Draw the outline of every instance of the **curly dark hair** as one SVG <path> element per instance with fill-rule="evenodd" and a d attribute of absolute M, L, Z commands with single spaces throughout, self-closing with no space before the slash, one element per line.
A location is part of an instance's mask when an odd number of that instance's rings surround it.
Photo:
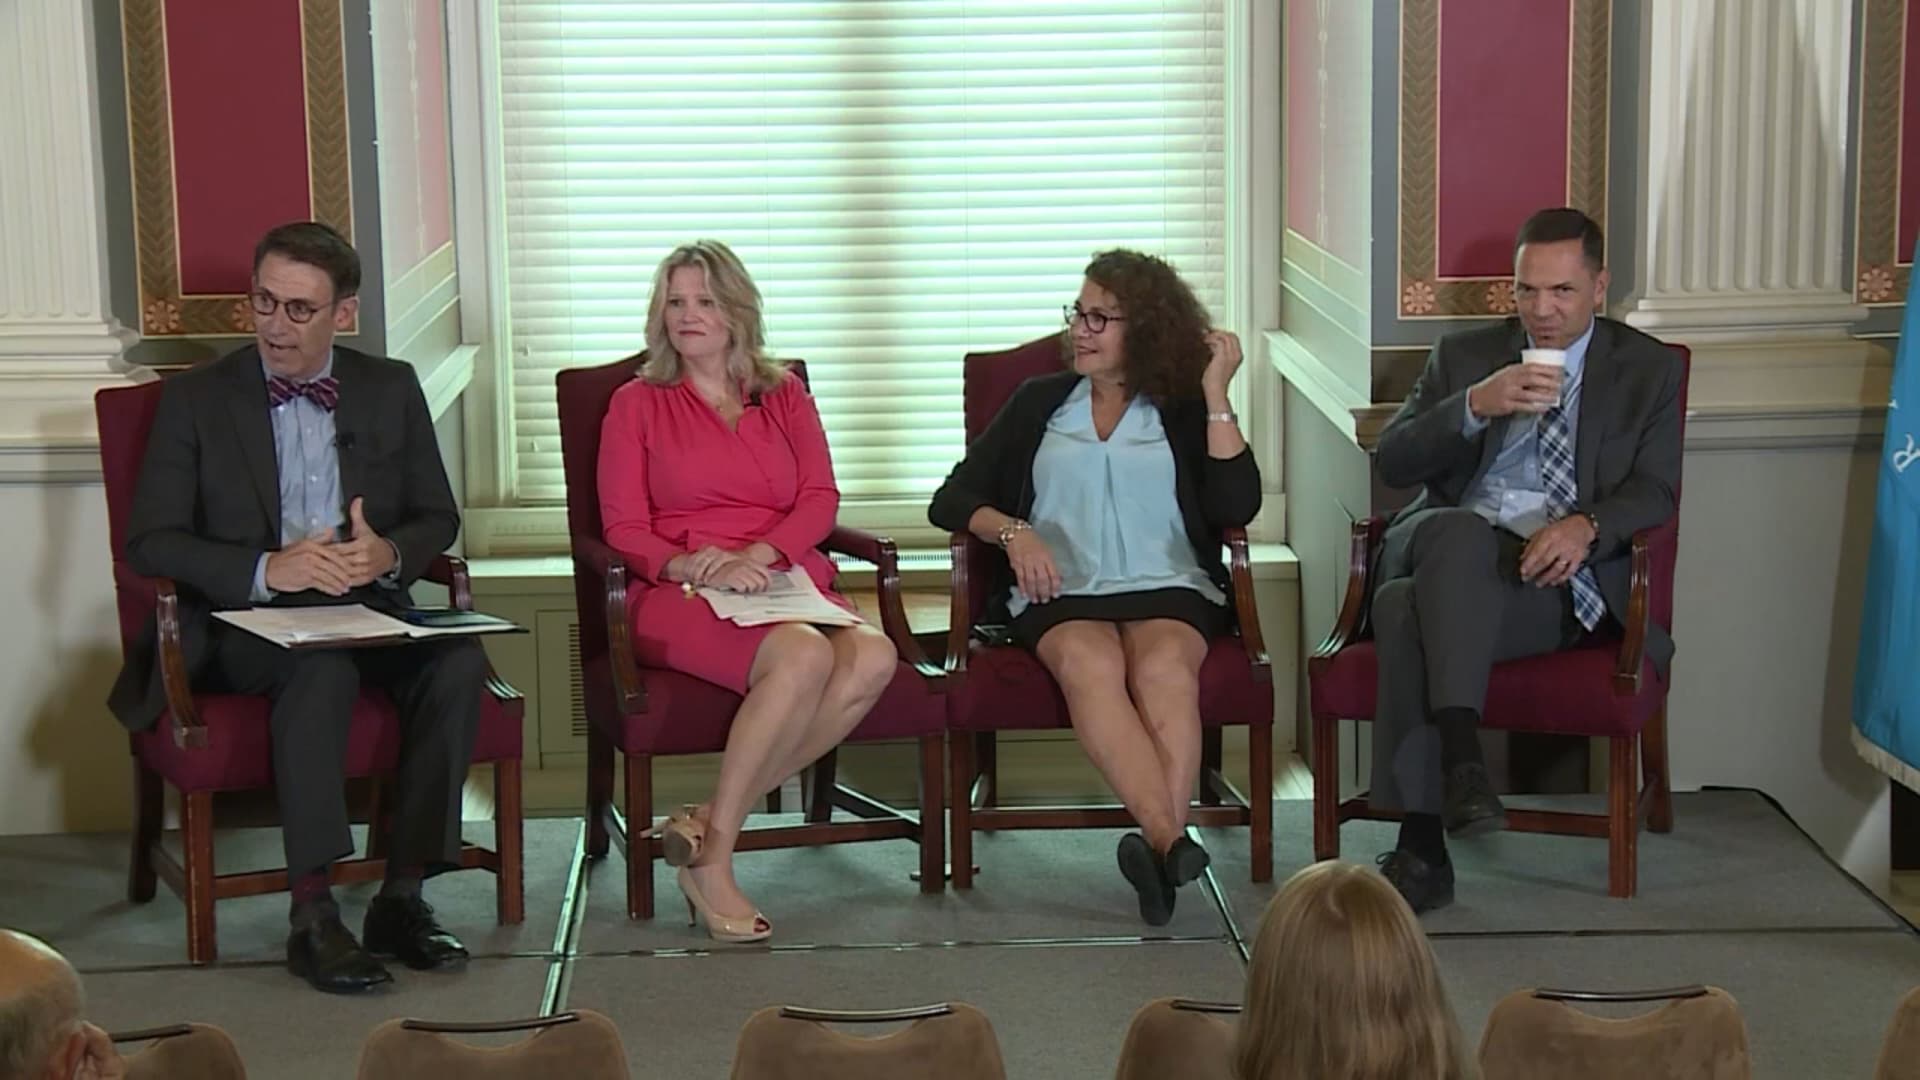
<path fill-rule="evenodd" d="M 1201 393 L 1201 378 L 1212 355 L 1204 337 L 1212 326 L 1207 311 L 1170 264 L 1157 257 L 1129 249 L 1113 249 L 1097 253 L 1085 269 L 1085 277 L 1113 294 L 1123 312 L 1124 376 L 1128 389 L 1158 403 L 1171 399 L 1197 398 Z"/>

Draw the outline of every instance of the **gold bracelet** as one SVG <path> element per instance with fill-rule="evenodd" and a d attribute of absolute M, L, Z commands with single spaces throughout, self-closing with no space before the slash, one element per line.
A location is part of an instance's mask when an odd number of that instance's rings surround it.
<path fill-rule="evenodd" d="M 1008 546 L 1014 534 L 1023 531 L 1031 531 L 1032 527 L 1027 521 L 1015 518 L 1002 525 L 997 534 L 998 545 L 1004 549 Z"/>

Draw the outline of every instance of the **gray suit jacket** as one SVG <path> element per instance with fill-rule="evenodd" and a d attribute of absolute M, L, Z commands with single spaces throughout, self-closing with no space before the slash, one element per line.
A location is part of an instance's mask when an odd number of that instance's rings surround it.
<path fill-rule="evenodd" d="M 1589 561 L 1610 611 L 1623 617 L 1628 605 L 1631 535 L 1661 525 L 1674 516 L 1681 468 L 1680 358 L 1665 344 L 1615 320 L 1597 316 L 1584 364 L 1576 445 L 1576 474 L 1579 508 L 1596 516 L 1600 533 Z M 1426 508 L 1460 505 L 1466 493 L 1491 465 L 1514 417 L 1496 419 L 1475 438 L 1462 435 L 1466 395 L 1471 386 L 1504 365 L 1517 363 L 1527 337 L 1517 317 L 1499 325 L 1448 335 L 1436 342 L 1417 385 L 1381 435 L 1375 459 L 1382 481 L 1393 487 L 1423 489 L 1395 517 L 1388 530 L 1387 549 L 1404 548 L 1411 516 Z M 1664 679 L 1674 647 L 1667 627 L 1649 626 L 1646 651 Z"/>
<path fill-rule="evenodd" d="M 211 611 L 248 606 L 258 554 L 282 547 L 278 468 L 265 380 L 257 347 L 250 346 L 165 381 L 131 508 L 127 544 L 127 561 L 141 574 L 173 578 L 180 590 L 182 644 L 190 679 L 204 668 Z M 368 525 L 397 546 L 403 587 L 416 579 L 455 538 L 460 520 L 422 390 L 410 365 L 336 346 L 333 371 L 340 387 L 335 419 L 342 505 L 361 495 Z M 138 732 L 151 726 L 166 706 L 152 620 L 109 694 L 109 707 L 126 727 Z M 406 592 L 366 585 L 337 600 L 314 590 L 281 596 L 278 604 L 359 603 L 390 609 L 406 604 Z"/>

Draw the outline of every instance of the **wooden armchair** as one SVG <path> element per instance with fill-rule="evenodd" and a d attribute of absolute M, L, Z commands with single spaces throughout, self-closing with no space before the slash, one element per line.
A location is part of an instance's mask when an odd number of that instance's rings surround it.
<path fill-rule="evenodd" d="M 626 591 L 633 586 L 623 559 L 605 543 L 596 480 L 602 421 L 614 391 L 634 376 L 643 355 L 605 365 L 561 371 L 556 378 L 588 728 L 588 851 L 594 858 L 606 855 L 612 834 L 626 856 L 629 918 L 650 918 L 654 910 L 652 860 L 664 852 L 659 836 L 634 844 L 628 829 L 645 829 L 653 820 L 652 761 L 657 756 L 721 752 L 740 696 L 692 676 L 639 664 L 630 642 Z M 873 563 L 882 625 L 901 657 L 893 681 L 846 741 L 916 740 L 919 745 L 921 805 L 917 816 L 896 809 L 837 783 L 832 752 L 810 771 L 803 825 L 743 829 L 736 848 L 744 850 L 896 838 L 914 839 L 920 844 L 920 889 L 931 894 L 944 890 L 945 870 L 942 746 L 944 737 L 943 672 L 926 657 L 909 632 L 900 590 L 897 551 L 892 541 L 848 528 L 835 528 L 820 549 Z M 612 808 L 615 750 L 625 761 L 625 817 Z M 859 820 L 831 822 L 833 809 L 845 810 Z M 790 366 L 805 380 L 805 365 L 795 360 Z"/>
<path fill-rule="evenodd" d="M 1630 600 L 1618 639 L 1599 635 L 1571 649 L 1494 665 L 1481 723 L 1485 729 L 1588 736 L 1610 740 L 1607 814 L 1507 809 L 1508 829 L 1609 839 L 1609 894 L 1629 898 L 1637 891 L 1637 840 L 1640 823 L 1661 834 L 1673 828 L 1666 735 L 1666 684 L 1643 654 L 1649 620 L 1671 629 L 1679 518 L 1676 485 L 1676 512 L 1663 526 L 1638 532 L 1630 540 Z M 1341 720 L 1370 721 L 1374 714 L 1379 669 L 1370 623 L 1372 596 L 1380 584 L 1377 565 L 1387 521 L 1375 516 L 1352 527 L 1349 572 L 1342 607 L 1333 629 L 1308 659 L 1314 784 L 1314 853 L 1319 861 L 1339 857 L 1339 824 L 1355 818 L 1394 819 L 1400 815 L 1372 808 L 1365 795 L 1340 800 L 1337 724 Z M 1675 347 L 1684 367 L 1678 402 L 1684 431 L 1687 350 Z"/>
<path fill-rule="evenodd" d="M 988 609 L 986 592 L 999 551 L 962 530 L 951 535 L 951 611 L 946 651 L 954 887 L 970 888 L 973 872 L 971 839 L 973 830 L 1123 827 L 1135 822 L 1120 806 L 1010 808 L 997 806 L 997 732 L 1070 728 L 1065 699 L 1046 668 L 1025 648 L 976 641 L 974 629 Z M 1203 725 L 1201 775 L 1190 823 L 1201 826 L 1250 825 L 1251 879 L 1262 883 L 1271 879 L 1273 697 L 1270 664 L 1261 634 L 1246 533 L 1236 528 L 1225 530 L 1237 623 L 1232 632 L 1214 639 L 1200 671 L 1200 711 Z M 1059 335 L 1050 335 L 1011 350 L 966 356 L 964 373 L 965 428 L 969 442 L 980 435 L 1015 389 L 1029 377 L 1060 370 Z M 1222 726 L 1248 726 L 1250 773 L 1244 797 L 1222 774 Z"/>
<path fill-rule="evenodd" d="M 218 899 L 286 891 L 285 868 L 216 875 L 213 854 L 213 797 L 216 792 L 269 789 L 274 786 L 267 698 L 259 696 L 197 693 L 190 687 L 181 639 L 178 593 L 172 580 L 139 576 L 125 560 L 125 542 L 134 488 L 160 396 L 160 381 L 99 391 L 96 404 L 122 647 L 134 649 L 150 617 L 156 621 L 167 708 L 152 729 L 129 736 L 134 764 L 136 823 L 133 831 L 129 899 L 136 903 L 153 899 L 158 876 L 186 903 L 188 960 L 195 965 L 211 964 L 217 957 L 214 905 Z M 461 867 L 490 869 L 496 876 L 496 910 L 500 924 L 518 924 L 523 918 L 521 771 L 524 700 L 512 686 L 489 676 L 472 760 L 493 765 L 496 820 L 495 848 L 462 845 Z M 345 770 L 348 778 L 384 776 L 397 766 L 401 736 L 399 713 L 383 692 L 368 690 L 355 702 Z M 331 872 L 335 884 L 379 880 L 387 868 L 380 852 L 388 829 L 384 814 L 376 811 L 369 829 L 369 857 L 334 863 Z M 447 586 L 454 607 L 472 609 L 470 585 L 464 562 L 442 554 L 427 568 L 424 579 Z M 177 862 L 160 844 L 165 784 L 179 791 L 183 860 Z"/>

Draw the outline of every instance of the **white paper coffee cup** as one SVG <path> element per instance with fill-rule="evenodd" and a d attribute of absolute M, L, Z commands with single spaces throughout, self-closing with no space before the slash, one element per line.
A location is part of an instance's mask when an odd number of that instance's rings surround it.
<path fill-rule="evenodd" d="M 1566 361 L 1566 351 L 1562 349 L 1544 348 L 1528 348 L 1521 351 L 1521 363 L 1555 369 L 1563 380 Z M 1525 410 L 1529 412 L 1544 413 L 1545 408 Z"/>

